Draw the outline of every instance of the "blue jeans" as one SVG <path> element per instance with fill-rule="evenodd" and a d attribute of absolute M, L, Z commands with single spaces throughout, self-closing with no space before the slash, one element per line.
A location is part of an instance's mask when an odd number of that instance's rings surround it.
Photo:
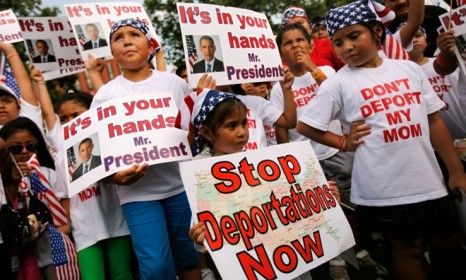
<path fill-rule="evenodd" d="M 197 267 L 198 263 L 198 254 L 195 249 L 192 241 L 188 235 L 191 219 L 191 213 L 185 191 L 172 197 L 157 201 L 150 201 L 134 202 L 123 204 L 122 206 L 130 232 L 133 245 L 139 264 L 139 269 L 141 280 L 152 279 L 176 279 L 176 275 L 177 271 L 182 271 L 191 270 Z"/>

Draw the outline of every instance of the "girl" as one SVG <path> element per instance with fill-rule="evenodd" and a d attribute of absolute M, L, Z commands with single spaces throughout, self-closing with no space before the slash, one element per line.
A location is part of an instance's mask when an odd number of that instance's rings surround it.
<path fill-rule="evenodd" d="M 135 252 L 139 262 L 139 268 L 141 279 L 175 279 L 177 272 L 180 279 L 196 279 L 200 278 L 197 261 L 197 253 L 188 235 L 191 214 L 180 176 L 177 163 L 166 163 L 149 167 L 145 164 L 137 164 L 130 168 L 116 173 L 107 179 L 119 185 L 117 191 L 130 232 Z M 115 23 L 110 32 L 110 46 L 114 57 L 123 70 L 123 74 L 101 87 L 94 98 L 91 107 L 96 107 L 106 101 L 123 96 L 152 93 L 156 95 L 163 92 L 171 92 L 178 106 L 190 91 L 186 82 L 174 74 L 152 70 L 149 64 L 150 58 L 154 55 L 157 45 L 155 40 L 144 23 L 135 19 L 126 19 Z"/>
<path fill-rule="evenodd" d="M 442 270 L 437 278 L 464 278 L 465 262 L 461 255 L 461 246 L 454 237 L 458 229 L 448 196 L 432 149 L 432 145 L 445 162 L 450 172 L 450 187 L 453 191 L 458 188 L 466 189 L 466 178 L 451 141 L 448 130 L 438 112 L 445 104 L 434 93 L 421 69 L 410 61 L 382 59 L 377 52 L 381 42 L 381 31 L 372 27 L 377 26 L 376 17 L 370 10 L 366 1 L 359 1 L 328 11 L 327 18 L 329 32 L 338 55 L 347 65 L 321 85 L 308 111 L 300 119 L 298 126 L 299 132 L 318 142 L 343 150 L 356 151 L 352 175 L 351 202 L 360 205 L 357 209 L 373 220 L 392 243 L 394 271 L 397 279 L 426 279 L 426 274 L 423 267 L 423 241 L 431 241 L 431 261 L 435 268 Z M 327 131 L 329 122 L 335 118 L 340 119 L 348 131 L 351 122 L 350 134 L 338 135 Z"/>
<path fill-rule="evenodd" d="M 76 245 L 80 270 L 82 279 L 132 279 L 131 268 L 131 257 L 132 253 L 129 233 L 114 185 L 99 181 L 80 193 L 70 198 L 70 214 L 72 222 L 72 232 Z M 65 124 L 87 110 L 92 102 L 92 96 L 81 93 L 67 93 L 60 101 L 58 108 L 60 122 L 56 121 L 54 127 L 46 132 L 57 150 L 56 162 L 64 166 L 62 141 L 63 137 L 60 124 Z M 85 195 L 90 191 L 94 194 L 90 197 Z M 108 270 L 104 270 L 107 265 Z"/>
<path fill-rule="evenodd" d="M 11 71 L 14 77 L 13 81 L 17 81 L 9 84 L 7 77 L 0 78 L 0 128 L 6 123 L 20 116 L 24 116 L 29 118 L 34 121 L 36 125 L 40 128 L 42 127 L 42 118 L 40 108 L 34 95 L 31 81 L 18 53 L 15 49 L 13 45 L 5 43 L 0 43 L 0 50 L 5 56 L 11 68 Z"/>
<path fill-rule="evenodd" d="M 195 159 L 205 158 L 211 156 L 216 156 L 229 154 L 243 151 L 248 140 L 249 136 L 249 132 L 247 122 L 247 109 L 245 104 L 239 99 L 233 95 L 213 90 L 206 89 L 196 95 L 192 94 L 193 106 L 191 112 L 192 112 L 190 121 L 195 128 L 195 150 L 201 150 L 201 153 L 195 155 Z M 189 234 L 191 238 L 199 245 L 198 250 L 205 251 L 202 245 L 205 239 L 204 233 L 206 229 L 203 224 L 197 223 L 190 229 Z M 332 193 L 339 202 L 339 192 L 335 182 L 329 181 L 328 183 Z M 281 85 L 285 88 L 290 86 L 293 80 L 289 77 L 285 77 L 285 81 L 288 85 Z"/>
<path fill-rule="evenodd" d="M 64 208 L 60 210 L 61 216 L 53 215 L 52 206 L 55 210 L 57 207 L 52 205 L 53 201 L 41 191 L 37 193 L 32 197 L 27 197 L 29 193 L 37 192 L 32 186 L 33 170 L 27 161 L 35 154 L 39 164 L 37 176 L 42 182 L 46 181 L 50 185 L 45 187 L 49 189 L 55 198 L 55 189 L 64 190 L 63 182 L 58 182 L 54 168 L 54 162 L 47 149 L 45 142 L 39 129 L 32 121 L 24 117 L 20 117 L 6 124 L 0 131 L 0 137 L 5 141 L 9 151 L 20 170 L 16 168 L 10 168 L 3 171 L 2 176 L 5 183 L 5 188 L 8 204 L 14 209 L 27 212 L 35 215 L 29 222 L 31 235 L 23 235 L 19 238 L 25 246 L 18 243 L 19 250 L 18 255 L 20 263 L 17 274 L 18 279 L 31 279 L 37 277 L 37 267 L 41 268 L 40 272 L 45 279 L 56 279 L 60 270 L 54 256 L 54 243 L 50 230 L 44 231 L 45 227 L 62 224 L 68 219 L 68 224 L 62 225 L 59 230 L 69 227 L 69 219 L 65 218 L 62 223 L 58 218 L 66 215 Z M 67 237 L 62 235 L 69 251 L 67 263 L 70 270 L 69 279 L 79 279 L 79 274 L 75 261 L 75 251 Z M 18 185 L 24 186 L 21 182 L 22 176 L 28 176 L 30 180 L 30 190 L 26 192 L 19 192 Z M 44 215 L 44 210 L 49 213 Z"/>

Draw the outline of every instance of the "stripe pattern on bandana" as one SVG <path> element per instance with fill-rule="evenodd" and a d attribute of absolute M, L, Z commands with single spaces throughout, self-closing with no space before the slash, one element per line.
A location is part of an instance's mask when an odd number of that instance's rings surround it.
<path fill-rule="evenodd" d="M 289 20 L 295 17 L 298 17 L 307 18 L 306 12 L 301 8 L 297 7 L 291 7 L 287 9 L 283 14 L 281 25 L 283 27 L 286 25 Z"/>
<path fill-rule="evenodd" d="M 327 29 L 330 37 L 333 37 L 334 33 L 339 30 L 345 27 L 364 22 L 378 21 L 378 18 L 370 8 L 368 4 L 369 0 L 359 0 L 351 3 L 334 9 L 330 9 L 327 15 Z"/>
<path fill-rule="evenodd" d="M 234 95 L 214 90 L 204 90 L 198 95 L 194 105 L 193 116 L 192 121 L 194 125 L 196 130 L 195 137 L 195 148 L 193 152 L 193 156 L 201 153 L 205 145 L 205 139 L 200 135 L 200 131 L 202 124 L 207 118 L 210 113 L 219 103 L 227 99 L 236 98 Z"/>
<path fill-rule="evenodd" d="M 152 45 L 154 47 L 154 51 L 152 52 L 149 60 L 151 60 L 155 54 L 160 48 L 160 46 L 155 37 L 151 32 L 147 25 L 143 22 L 140 20 L 133 18 L 126 18 L 128 19 L 124 19 L 120 20 L 113 25 L 110 31 L 109 42 L 111 42 L 111 39 L 114 33 L 120 28 L 125 26 L 129 26 L 137 29 L 142 32 Z"/>

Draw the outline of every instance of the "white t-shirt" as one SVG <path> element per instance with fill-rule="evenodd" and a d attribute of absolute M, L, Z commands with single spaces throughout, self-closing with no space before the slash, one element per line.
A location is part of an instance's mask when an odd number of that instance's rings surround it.
<path fill-rule="evenodd" d="M 121 75 L 101 87 L 95 96 L 91 105 L 92 108 L 98 106 L 104 102 L 117 98 L 121 98 L 130 94 L 134 95 L 151 93 L 156 94 L 162 92 L 171 92 L 174 97 L 176 105 L 179 107 L 183 101 L 184 97 L 190 93 L 189 86 L 185 81 L 174 74 L 153 70 L 152 76 L 142 81 L 136 82 L 129 81 Z M 123 204 L 131 202 L 142 201 L 159 200 L 173 196 L 184 191 L 177 162 L 171 162 L 150 166 L 149 167 L 146 175 L 133 184 L 126 186 L 118 186 L 117 192 L 120 199 L 120 203 Z"/>
<path fill-rule="evenodd" d="M 429 133 L 428 115 L 441 109 L 444 105 L 432 89 L 425 75 L 418 65 L 410 61 L 384 59 L 382 65 L 376 68 L 352 68 L 346 65 L 334 76 L 326 80 L 320 87 L 308 111 L 299 120 L 317 129 L 327 131 L 331 120 L 338 118 L 345 127 L 356 121 L 364 120 L 371 128 L 371 134 L 364 137 L 364 143 L 357 148 L 353 165 L 351 201 L 356 204 L 370 206 L 382 206 L 408 204 L 434 199 L 448 195 L 430 142 Z"/>
<path fill-rule="evenodd" d="M 247 109 L 247 114 L 249 133 L 249 139 L 247 144 L 246 149 L 250 150 L 268 146 L 267 141 L 266 132 L 264 126 L 267 125 L 272 126 L 279 119 L 282 114 L 282 110 L 280 110 L 276 107 L 269 101 L 263 98 L 257 96 L 243 95 L 236 95 L 236 97 L 242 101 L 246 105 Z"/>
<path fill-rule="evenodd" d="M 442 76 L 436 73 L 433 67 L 434 58 L 429 58 L 429 62 L 421 66 L 434 90 L 440 98 L 445 103 L 445 107 L 440 112 L 448 127 L 453 139 L 461 139 L 466 137 L 466 107 L 460 103 L 458 88 L 458 83 L 459 75 L 462 75 L 459 68 L 451 74 L 446 76 Z M 466 95 L 465 91 L 462 95 Z"/>
<path fill-rule="evenodd" d="M 72 232 L 76 245 L 77 252 L 84 249 L 102 240 L 114 237 L 129 235 L 129 231 L 125 220 L 123 214 L 116 191 L 116 185 L 99 181 L 76 195 L 70 198 L 70 211 Z M 57 117 L 57 121 L 51 131 L 47 131 L 47 136 L 56 150 L 56 156 L 54 157 L 57 173 L 57 177 L 66 178 L 66 164 L 63 155 L 63 137 L 62 128 Z"/>
<path fill-rule="evenodd" d="M 297 107 L 297 115 L 298 119 L 301 117 L 313 101 L 319 84 L 315 81 L 310 72 L 305 72 L 307 73 L 299 77 L 295 77 L 292 87 L 293 96 Z M 309 140 L 319 161 L 326 159 L 336 154 L 338 150 L 334 148 L 315 142 L 300 134 L 298 132 L 296 128 L 288 130 L 289 140 L 291 142 L 295 142 Z M 277 83 L 272 87 L 270 101 L 278 108 L 283 108 L 284 104 L 283 92 L 279 83 Z M 342 135 L 341 124 L 336 120 L 331 123 L 331 131 L 336 134 Z M 324 72 L 327 77 L 329 77 L 335 74 L 334 69 L 328 66 L 320 66 L 319 68 Z"/>

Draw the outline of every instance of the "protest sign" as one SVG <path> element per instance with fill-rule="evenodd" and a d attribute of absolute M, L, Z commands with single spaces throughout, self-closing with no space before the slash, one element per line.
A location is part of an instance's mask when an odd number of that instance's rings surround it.
<path fill-rule="evenodd" d="M 309 142 L 305 141 L 273 146 L 257 150 L 180 163 L 180 171 L 194 217 L 206 226 L 205 239 L 204 243 L 212 257 L 223 279 L 292 279 L 338 255 L 355 244 L 351 229 L 337 201 L 331 194 L 321 168 Z"/>
<path fill-rule="evenodd" d="M 26 43 L 26 48 L 29 54 L 30 59 L 43 74 L 45 80 L 49 80 L 81 72 L 85 70 L 84 62 L 81 58 L 78 48 L 78 44 L 70 24 L 66 17 L 20 17 L 18 18 L 22 33 Z"/>
<path fill-rule="evenodd" d="M 464 5 L 454 9 L 449 12 L 439 16 L 439 18 L 442 24 L 443 30 L 454 30 L 456 38 L 456 43 L 457 47 L 455 51 L 455 54 L 457 58 L 459 67 L 460 67 L 462 74 L 466 76 L 466 68 L 465 64 L 466 58 L 466 6 Z"/>
<path fill-rule="evenodd" d="M 64 147 L 65 158 L 67 162 L 68 174 L 67 173 L 68 192 L 71 197 L 93 183 L 118 171 L 130 168 L 137 163 L 157 164 L 166 162 L 190 159 L 191 153 L 187 139 L 187 132 L 174 128 L 175 121 L 178 110 L 171 93 L 159 93 L 155 94 L 132 95 L 109 101 L 80 115 L 72 121 L 63 125 Z"/>
<path fill-rule="evenodd" d="M 246 82 L 277 81 L 282 79 L 283 71 L 278 49 L 270 26 L 267 17 L 263 14 L 243 9 L 204 4 L 177 3 L 186 61 L 190 86 L 195 88 L 201 75 L 207 72 L 213 76 L 216 81 L 217 85 L 237 84 Z"/>
<path fill-rule="evenodd" d="M 76 39 L 77 39 L 80 51 L 84 60 L 87 60 L 89 53 L 97 58 L 106 57 L 112 57 L 109 45 L 110 45 L 109 38 L 110 30 L 114 23 L 121 19 L 132 18 L 136 18 L 144 22 L 155 37 L 155 32 L 152 26 L 151 22 L 144 9 L 141 3 L 127 2 L 121 2 L 109 3 L 103 2 L 101 3 L 87 3 L 71 4 L 65 5 L 65 11 L 73 28 Z"/>
<path fill-rule="evenodd" d="M 8 10 L 0 11 L 0 42 L 5 43 L 13 43 L 23 41 L 22 35 L 18 21 L 15 15 L 11 9 Z"/>

